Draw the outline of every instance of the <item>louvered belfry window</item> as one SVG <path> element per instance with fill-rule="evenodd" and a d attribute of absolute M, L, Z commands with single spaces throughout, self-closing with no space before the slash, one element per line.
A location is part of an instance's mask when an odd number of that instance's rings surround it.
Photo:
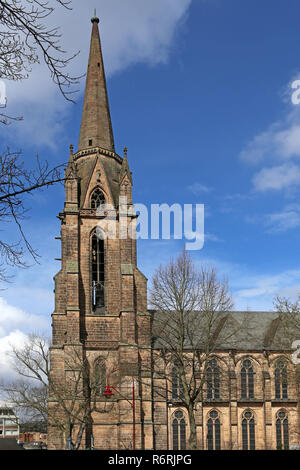
<path fill-rule="evenodd" d="M 92 260 L 91 264 L 92 278 L 92 307 L 94 312 L 101 313 L 105 306 L 105 278 L 104 259 L 105 255 L 104 250 L 104 240 L 100 239 L 95 233 L 92 238 L 92 251 L 91 256 Z"/>

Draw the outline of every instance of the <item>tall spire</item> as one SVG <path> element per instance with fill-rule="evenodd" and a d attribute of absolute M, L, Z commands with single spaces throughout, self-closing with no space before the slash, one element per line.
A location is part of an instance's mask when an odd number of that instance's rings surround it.
<path fill-rule="evenodd" d="M 92 30 L 88 68 L 86 81 L 86 85 L 82 117 L 78 150 L 82 150 L 91 147 L 99 146 L 107 150 L 114 151 L 114 141 L 110 113 L 105 74 L 98 26 L 99 20 L 95 15 L 91 20 L 93 25 Z"/>

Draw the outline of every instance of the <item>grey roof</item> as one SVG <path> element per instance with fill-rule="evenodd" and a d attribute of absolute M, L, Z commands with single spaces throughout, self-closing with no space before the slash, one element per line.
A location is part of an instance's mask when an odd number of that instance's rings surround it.
<path fill-rule="evenodd" d="M 267 350 L 286 351 L 291 350 L 291 345 L 294 340 L 300 339 L 300 331 L 293 330 L 293 333 L 287 331 L 280 318 L 278 312 L 266 311 L 231 311 L 218 314 L 215 320 L 212 328 L 214 345 L 214 350 L 226 350 L 230 349 L 246 351 Z M 154 348 L 158 349 L 167 345 L 172 332 L 176 331 L 176 327 L 172 320 L 165 320 L 171 316 L 157 311 L 150 311 L 153 315 Z M 193 322 L 194 326 L 186 336 L 184 345 L 186 349 L 193 348 L 196 343 L 199 349 L 208 336 L 205 329 L 205 316 L 199 312 L 192 312 Z M 162 334 L 158 333 L 163 330 Z"/>

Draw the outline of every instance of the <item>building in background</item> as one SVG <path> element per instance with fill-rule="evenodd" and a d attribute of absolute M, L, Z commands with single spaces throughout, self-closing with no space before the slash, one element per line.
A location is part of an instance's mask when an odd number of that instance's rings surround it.
<path fill-rule="evenodd" d="M 12 407 L 4 403 L 0 403 L 0 438 L 14 438 L 18 440 L 19 438 L 20 427 L 19 426 L 19 417 L 15 413 Z"/>
<path fill-rule="evenodd" d="M 19 439 L 25 449 L 47 449 L 47 427 L 45 423 L 41 422 L 36 423 L 25 423 L 20 425 L 20 437 Z"/>

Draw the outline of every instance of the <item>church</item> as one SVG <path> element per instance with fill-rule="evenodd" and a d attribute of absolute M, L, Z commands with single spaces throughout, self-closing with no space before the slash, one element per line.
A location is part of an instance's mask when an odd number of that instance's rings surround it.
<path fill-rule="evenodd" d="M 180 399 L 180 383 L 174 376 L 170 383 L 165 381 L 165 394 L 156 394 L 159 376 L 153 365 L 153 353 L 161 347 L 153 336 L 153 325 L 159 313 L 147 309 L 147 279 L 137 266 L 137 249 L 135 236 L 105 237 L 104 218 L 109 226 L 110 215 L 118 232 L 136 225 L 136 219 L 132 198 L 132 177 L 125 148 L 122 157 L 115 152 L 115 148 L 99 31 L 99 18 L 93 17 L 91 40 L 79 142 L 77 151 L 71 146 L 65 178 L 65 200 L 63 209 L 59 214 L 61 225 L 61 268 L 55 277 L 55 307 L 52 317 L 52 344 L 50 350 L 50 373 L 48 450 L 66 449 L 68 440 L 76 441 L 76 436 L 80 435 L 80 449 L 118 449 L 183 450 L 188 448 L 189 424 L 188 414 Z M 249 329 L 246 335 L 236 336 L 233 344 L 219 342 L 217 350 L 209 362 L 209 376 L 202 396 L 194 408 L 198 450 L 239 450 L 288 449 L 300 444 L 300 383 L 278 314 L 274 312 L 233 312 L 224 313 L 218 333 L 241 323 L 246 314 Z"/>

